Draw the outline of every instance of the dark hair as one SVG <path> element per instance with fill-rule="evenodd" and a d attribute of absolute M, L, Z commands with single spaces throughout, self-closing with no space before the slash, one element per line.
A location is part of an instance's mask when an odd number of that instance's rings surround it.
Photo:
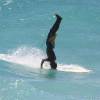
<path fill-rule="evenodd" d="M 50 63 L 52 69 L 56 69 L 57 67 L 57 63 L 53 61 L 51 62 Z"/>

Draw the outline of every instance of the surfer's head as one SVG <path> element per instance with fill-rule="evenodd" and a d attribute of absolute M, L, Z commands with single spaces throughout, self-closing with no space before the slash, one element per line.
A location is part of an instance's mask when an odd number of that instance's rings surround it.
<path fill-rule="evenodd" d="M 57 67 L 57 63 L 55 61 L 51 61 L 50 63 L 51 67 L 51 69 L 56 69 Z"/>

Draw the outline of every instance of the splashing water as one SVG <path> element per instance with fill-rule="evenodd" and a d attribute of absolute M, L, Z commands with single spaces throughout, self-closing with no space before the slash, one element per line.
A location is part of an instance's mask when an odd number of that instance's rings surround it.
<path fill-rule="evenodd" d="M 39 67 L 40 62 L 44 55 L 43 56 L 43 52 L 38 49 L 34 48 L 30 48 L 22 47 L 20 48 L 19 48 L 15 50 L 9 51 L 12 53 L 4 54 L 0 54 L 0 59 L 8 62 L 13 63 L 24 65 L 31 67 L 36 67 L 36 69 L 38 65 Z"/>
<path fill-rule="evenodd" d="M 0 54 L 0 60 L 6 61 L 11 63 L 20 64 L 28 67 L 35 68 L 40 68 L 40 64 L 43 57 L 44 59 L 46 56 L 43 52 L 43 51 L 37 48 L 19 47 L 21 48 L 15 49 L 17 50 L 12 50 L 11 53 L 5 54 Z M 89 72 L 92 70 L 89 70 L 79 65 L 69 64 L 71 65 L 63 64 L 58 64 L 58 68 L 56 68 L 60 71 L 75 72 Z M 48 69 L 51 67 L 49 66 L 48 68 L 48 63 L 46 63 L 45 65 L 44 63 L 44 68 Z"/>

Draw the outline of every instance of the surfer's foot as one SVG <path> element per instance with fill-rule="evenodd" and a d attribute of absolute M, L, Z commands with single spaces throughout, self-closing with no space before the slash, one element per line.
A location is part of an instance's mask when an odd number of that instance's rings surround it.
<path fill-rule="evenodd" d="M 62 17 L 60 15 L 56 14 L 55 13 L 56 18 L 62 20 Z"/>

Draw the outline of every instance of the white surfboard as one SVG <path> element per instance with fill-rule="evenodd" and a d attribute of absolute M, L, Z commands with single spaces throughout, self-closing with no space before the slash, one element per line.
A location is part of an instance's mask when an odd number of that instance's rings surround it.
<path fill-rule="evenodd" d="M 12 55 L 4 54 L 0 54 L 0 60 L 1 60 L 11 63 L 23 65 L 27 67 L 33 68 L 37 69 L 35 68 L 40 68 L 40 63 L 41 59 L 39 60 L 35 60 L 37 61 L 33 62 L 33 59 L 29 59 L 29 57 L 27 57 Z M 72 64 L 69 65 L 65 64 L 61 65 L 63 64 L 58 64 L 57 70 L 59 71 L 68 72 L 83 73 L 87 73 L 92 71 L 82 66 L 78 65 L 74 64 L 76 65 Z M 46 64 L 44 64 L 43 68 L 46 69 L 51 69 L 49 68 L 51 67 Z"/>

